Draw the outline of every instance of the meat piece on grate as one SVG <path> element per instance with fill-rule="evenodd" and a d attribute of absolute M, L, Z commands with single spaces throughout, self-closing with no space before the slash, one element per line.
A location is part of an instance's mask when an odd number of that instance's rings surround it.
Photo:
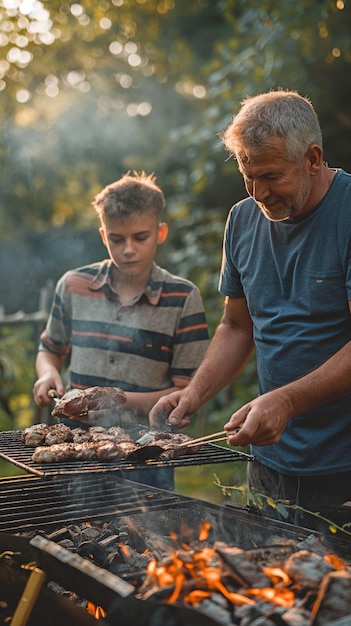
<path fill-rule="evenodd" d="M 69 417 L 70 418 L 77 418 L 87 416 L 89 411 L 99 411 L 108 410 L 110 411 L 121 408 L 126 401 L 126 396 L 124 391 L 117 387 L 101 387 L 95 386 L 83 390 L 77 389 L 73 389 L 69 391 L 60 398 L 55 401 L 55 406 L 52 412 L 53 416 L 59 418 Z"/>
<path fill-rule="evenodd" d="M 117 444 L 112 441 L 101 441 L 99 445 L 96 450 L 96 455 L 98 459 L 103 460 L 121 459 L 125 454 L 124 450 Z"/>
<path fill-rule="evenodd" d="M 91 440 L 91 436 L 88 430 L 79 427 L 77 428 L 72 429 L 73 442 L 76 443 L 81 443 L 86 442 Z"/>
<path fill-rule="evenodd" d="M 40 446 L 36 448 L 32 456 L 33 462 L 40 463 L 46 463 L 67 462 L 75 460 L 82 461 L 98 459 L 109 460 L 124 458 L 125 453 L 123 449 L 113 442 L 107 440 L 103 440 L 98 442 L 92 441 L 77 443 L 72 442 L 55 444 L 48 446 Z"/>
<path fill-rule="evenodd" d="M 49 463 L 61 461 L 65 462 L 71 460 L 75 459 L 75 445 L 71 443 L 62 443 L 60 444 L 54 444 L 51 446 L 40 446 L 36 448 L 32 456 L 32 461 L 40 463 Z"/>
<path fill-rule="evenodd" d="M 55 444 L 61 443 L 68 442 L 72 441 L 73 436 L 72 435 L 72 431 L 69 427 L 61 423 L 51 425 L 51 426 L 45 437 L 45 444 L 49 446 Z"/>
<path fill-rule="evenodd" d="M 21 435 L 21 439 L 24 444 L 29 447 L 35 447 L 39 446 L 45 442 L 45 438 L 49 430 L 49 426 L 45 424 L 39 423 L 26 428 L 22 431 Z"/>
<path fill-rule="evenodd" d="M 122 442 L 127 442 L 134 443 L 134 441 L 132 437 L 126 430 L 119 426 L 112 426 L 107 429 L 107 434 L 113 436 L 115 441 L 119 443 Z"/>

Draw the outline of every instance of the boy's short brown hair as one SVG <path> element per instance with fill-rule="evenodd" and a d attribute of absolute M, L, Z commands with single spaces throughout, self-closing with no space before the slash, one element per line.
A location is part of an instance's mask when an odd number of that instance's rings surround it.
<path fill-rule="evenodd" d="M 139 173 L 134 171 L 131 175 L 129 171 L 116 181 L 106 186 L 101 192 L 97 194 L 92 204 L 96 210 L 101 221 L 104 217 L 113 218 L 122 218 L 134 214 L 138 214 L 152 210 L 159 219 L 165 206 L 165 198 L 163 192 L 156 183 L 156 178 L 153 174 L 147 174 L 143 171 Z"/>

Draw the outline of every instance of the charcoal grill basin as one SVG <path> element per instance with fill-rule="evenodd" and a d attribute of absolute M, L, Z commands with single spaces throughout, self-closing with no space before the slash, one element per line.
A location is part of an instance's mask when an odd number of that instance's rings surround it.
<path fill-rule="evenodd" d="M 45 533 L 51 538 L 64 526 L 85 522 L 98 525 L 112 521 L 117 524 L 127 521 L 130 528 L 141 528 L 145 534 L 149 532 L 167 538 L 174 533 L 186 543 L 198 537 L 203 521 L 210 525 L 210 541 L 224 541 L 246 550 L 257 548 L 282 541 L 307 542 L 312 533 L 309 529 L 266 518 L 244 506 L 228 504 L 218 505 L 130 481 L 110 472 L 97 474 L 89 473 L 50 476 L 44 479 L 31 475 L 13 477 L 0 479 L 0 550 L 17 549 L 17 545 L 11 538 L 22 540 Z M 145 626 L 154 623 L 171 623 L 176 626 L 186 623 L 195 624 L 195 615 L 200 626 L 205 626 L 205 622 L 195 614 L 178 615 L 168 607 L 170 621 L 153 622 L 154 610 L 161 611 L 162 607 L 153 604 L 151 600 L 141 601 L 134 597 L 123 598 L 116 594 L 112 597 L 110 592 L 108 605 L 110 610 L 106 624 L 125 626 L 131 623 Z M 351 543 L 341 542 L 334 551 L 351 562 Z M 324 542 L 325 538 L 313 532 L 314 536 Z M 129 619 L 130 611 L 135 617 L 134 622 Z M 149 622 L 144 619 L 149 612 L 151 616 Z M 74 580 L 79 580 L 75 573 Z M 62 576 L 67 577 L 66 570 Z"/>
<path fill-rule="evenodd" d="M 250 508 L 228 502 L 219 505 L 121 478 L 118 474 L 108 473 L 85 473 L 80 475 L 56 475 L 44 479 L 31 475 L 13 477 L 0 479 L 0 533 L 44 532 L 49 533 L 65 525 L 87 522 L 100 524 L 116 518 L 131 517 L 136 524 L 150 528 L 158 534 L 180 533 L 184 525 L 198 535 L 201 522 L 208 522 L 216 539 L 227 541 L 245 549 L 249 549 L 275 542 L 277 538 L 302 540 L 313 534 L 319 535 L 310 529 L 265 517 Z M 327 537 L 320 537 L 324 542 L 344 558 L 351 562 L 351 540 L 338 534 L 329 533 Z"/>

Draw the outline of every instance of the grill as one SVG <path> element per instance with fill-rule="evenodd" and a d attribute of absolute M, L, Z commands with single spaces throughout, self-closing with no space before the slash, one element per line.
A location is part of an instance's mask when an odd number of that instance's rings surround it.
<path fill-rule="evenodd" d="M 218 626 L 218 622 L 190 609 L 160 604 L 151 600 L 139 600 L 131 591 L 125 596 L 125 584 L 129 585 L 128 577 L 113 576 L 113 590 L 107 576 L 100 575 L 98 581 L 90 574 L 88 566 L 77 569 L 69 559 L 60 561 L 58 553 L 43 550 L 38 542 L 44 534 L 48 537 L 50 545 L 56 546 L 55 539 L 66 527 L 84 522 L 102 527 L 111 522 L 118 526 L 126 521 L 160 537 L 166 537 L 173 533 L 181 537 L 186 527 L 186 542 L 197 537 L 201 523 L 205 522 L 211 525 L 212 540 L 228 542 L 246 550 L 274 544 L 282 540 L 308 543 L 311 536 L 311 530 L 263 517 L 246 507 L 230 504 L 221 506 L 130 481 L 120 477 L 112 472 L 98 473 L 84 472 L 80 474 L 58 475 L 43 478 L 31 475 L 13 477 L 0 479 L 0 553 L 9 550 L 19 551 L 27 561 L 34 560 L 47 573 L 48 579 L 88 599 L 97 605 L 101 604 L 108 612 L 107 625 L 129 626 L 131 622 L 139 626 L 154 626 L 158 624 L 181 626 L 186 622 L 195 626 Z M 62 607 L 57 606 L 54 620 L 52 614 L 52 594 L 46 603 L 46 595 L 49 590 L 44 589 L 33 612 L 33 620 L 27 626 L 46 626 L 47 622 L 58 626 L 64 621 L 83 626 L 90 624 L 85 609 L 70 608 L 67 601 Z M 344 558 L 351 560 L 351 544 L 331 536 L 329 547 Z"/>
<path fill-rule="evenodd" d="M 132 622 L 139 626 L 154 626 L 161 623 L 182 626 L 185 622 L 197 626 L 218 626 L 218 622 L 186 608 L 161 605 L 151 600 L 138 600 L 131 591 L 127 598 L 123 591 L 128 579 L 115 576 L 116 590 L 109 587 L 103 575 L 99 581 L 89 574 L 89 569 L 76 570 L 67 560 L 60 563 L 57 555 L 43 552 L 36 540 L 41 540 L 43 535 L 49 538 L 49 545 L 69 526 L 86 522 L 102 527 L 106 524 L 130 522 L 158 536 L 182 535 L 184 528 L 195 538 L 203 521 L 211 525 L 212 540 L 228 542 L 246 551 L 281 541 L 308 542 L 311 537 L 311 530 L 264 517 L 248 507 L 227 503 L 217 505 L 128 480 L 118 470 L 153 467 L 178 466 L 254 460 L 253 456 L 213 444 L 205 444 L 200 452 L 169 461 L 150 461 L 139 466 L 125 461 L 52 463 L 40 465 L 31 461 L 32 449 L 22 444 L 20 431 L 0 432 L 0 457 L 27 471 L 27 475 L 0 479 L 0 553 L 9 550 L 17 550 L 30 560 L 34 559 L 51 579 L 97 604 L 101 603 L 109 611 L 107 625 L 128 626 Z M 65 601 L 57 607 L 55 616 L 52 615 L 52 596 L 47 599 L 48 590 L 44 588 L 33 612 L 33 622 L 29 621 L 28 626 L 45 626 L 50 621 L 56 626 L 65 621 L 81 626 L 90 625 L 90 616 L 74 607 L 70 608 Z M 351 543 L 330 534 L 326 537 L 313 534 L 336 553 L 351 562 Z M 131 435 L 137 439 L 139 429 Z M 9 591 L 18 587 L 18 582 Z"/>
<path fill-rule="evenodd" d="M 178 507 L 182 497 L 171 492 L 117 478 L 114 474 L 106 473 L 97 477 L 88 473 L 80 476 L 75 474 L 69 477 L 57 475 L 44 481 L 34 476 L 14 477 L 0 480 L 0 531 L 11 532 L 36 531 L 42 529 L 46 531 L 67 524 L 72 524 L 84 521 L 97 522 L 117 516 L 138 514 L 143 512 Z"/>
<path fill-rule="evenodd" d="M 80 474 L 84 472 L 112 472 L 122 470 L 126 471 L 140 468 L 144 469 L 158 467 L 179 467 L 241 461 L 254 460 L 253 456 L 239 451 L 214 444 L 204 444 L 200 451 L 167 461 L 149 460 L 144 463 L 131 463 L 125 460 L 113 460 L 106 462 L 93 460 L 50 463 L 39 464 L 32 461 L 33 448 L 29 448 L 22 443 L 20 431 L 0 432 L 0 457 L 14 464 L 27 472 L 40 476 L 51 476 L 59 474 Z M 136 440 L 139 435 L 139 430 L 146 427 L 141 426 L 125 430 Z"/>
<path fill-rule="evenodd" d="M 0 532 L 12 533 L 38 531 L 50 532 L 67 524 L 72 524 L 86 521 L 98 523 L 120 517 L 132 516 L 136 519 L 140 516 L 140 524 L 164 535 L 172 531 L 178 532 L 183 523 L 196 532 L 201 521 L 209 521 L 216 536 L 222 540 L 233 542 L 233 537 L 239 548 L 250 549 L 271 542 L 274 537 L 281 536 L 287 539 L 299 540 L 310 535 L 312 530 L 264 517 L 251 508 L 227 502 L 222 505 L 218 505 L 150 486 L 120 478 L 112 473 L 99 474 L 85 473 L 80 475 L 73 474 L 69 476 L 55 475 L 44 480 L 35 476 L 20 476 L 0 479 Z M 330 533 L 327 540 L 332 548 L 345 558 L 351 561 L 351 542 L 342 540 Z"/>
<path fill-rule="evenodd" d="M 101 525 L 111 521 L 118 526 L 126 521 L 160 537 L 165 537 L 175 532 L 180 537 L 186 528 L 186 543 L 198 536 L 200 524 L 205 521 L 211 525 L 212 540 L 228 542 L 246 550 L 274 544 L 282 540 L 308 543 L 312 532 L 308 529 L 265 518 L 239 505 L 217 505 L 125 480 L 112 473 L 96 474 L 89 473 L 50 477 L 44 480 L 32 475 L 0 479 L 0 552 L 8 550 L 19 550 L 28 561 L 34 559 L 52 581 L 105 607 L 108 612 L 107 625 L 126 626 L 133 622 L 137 626 L 154 626 L 158 624 L 170 624 L 180 626 L 187 623 L 198 626 L 218 626 L 218 622 L 187 608 L 163 605 L 151 600 L 138 600 L 128 588 L 128 577 L 113 576 L 113 591 L 107 575 L 96 580 L 89 572 L 89 568 L 77 569 L 69 559 L 60 560 L 58 552 L 43 551 L 40 542 L 44 533 L 49 539 L 49 544 L 54 546 L 55 536 L 67 526 L 85 522 Z M 55 625 L 63 622 L 53 621 L 51 600 L 42 621 L 37 617 L 44 608 L 47 590 L 43 590 L 33 613 L 34 622 L 30 622 L 28 626 L 45 626 L 49 621 Z M 65 603 L 66 621 L 80 625 L 89 621 L 84 610 L 74 616 L 77 607 L 67 608 Z M 333 538 L 333 549 L 345 558 L 351 558 L 351 545 Z M 63 618 L 64 612 L 55 614 L 55 619 Z"/>

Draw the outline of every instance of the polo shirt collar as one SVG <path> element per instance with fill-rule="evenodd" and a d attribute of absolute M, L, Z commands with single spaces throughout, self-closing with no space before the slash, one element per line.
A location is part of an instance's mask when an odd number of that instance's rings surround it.
<path fill-rule="evenodd" d="M 144 294 L 150 304 L 157 306 L 159 302 L 162 291 L 162 270 L 154 263 L 150 277 L 146 285 L 144 290 L 140 295 L 133 303 L 138 302 Z M 92 280 L 90 284 L 90 289 L 97 291 L 102 289 L 106 286 L 115 293 L 115 291 L 112 286 L 112 270 L 113 264 L 111 260 L 106 260 L 101 263 L 100 268 L 96 276 Z"/>

